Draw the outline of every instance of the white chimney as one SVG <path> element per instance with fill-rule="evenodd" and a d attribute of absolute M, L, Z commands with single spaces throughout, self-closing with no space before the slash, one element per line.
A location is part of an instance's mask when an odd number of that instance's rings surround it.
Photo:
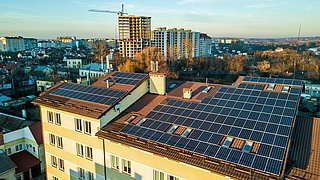
<path fill-rule="evenodd" d="M 109 67 L 111 56 L 110 54 L 106 56 L 106 72 L 109 73 Z"/>
<path fill-rule="evenodd" d="M 101 60 L 101 70 L 104 71 L 103 56 L 102 55 Z"/>
<path fill-rule="evenodd" d="M 187 99 L 191 99 L 192 95 L 192 89 L 190 88 L 183 88 L 183 98 Z"/>
<path fill-rule="evenodd" d="M 22 109 L 22 116 L 23 118 L 27 118 L 27 113 L 26 109 Z"/>
<path fill-rule="evenodd" d="M 106 80 L 106 88 L 109 88 L 110 87 L 109 80 Z"/>

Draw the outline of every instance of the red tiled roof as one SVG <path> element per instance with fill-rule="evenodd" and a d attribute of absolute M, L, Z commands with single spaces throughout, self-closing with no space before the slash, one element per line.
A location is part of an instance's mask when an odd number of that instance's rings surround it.
<path fill-rule="evenodd" d="M 17 173 L 23 172 L 25 171 L 41 163 L 42 162 L 27 151 L 23 151 L 16 153 L 8 157 L 17 165 L 16 172 Z"/>
<path fill-rule="evenodd" d="M 290 160 L 294 162 L 292 167 L 288 175 L 290 178 L 299 179 L 320 179 L 320 122 L 320 118 L 297 117 L 295 127 L 293 134 L 291 149 L 289 156 Z"/>
<path fill-rule="evenodd" d="M 42 128 L 40 120 L 39 122 L 34 123 L 31 125 L 29 125 L 29 128 L 35 139 L 38 145 L 44 144 L 43 143 L 42 132 Z"/>

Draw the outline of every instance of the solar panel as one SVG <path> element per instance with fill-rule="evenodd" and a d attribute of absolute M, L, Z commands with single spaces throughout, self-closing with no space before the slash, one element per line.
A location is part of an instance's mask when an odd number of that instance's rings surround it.
<path fill-rule="evenodd" d="M 114 81 L 115 83 L 131 85 L 136 85 L 143 79 L 147 76 L 149 75 L 145 74 L 133 73 L 121 72 L 115 72 L 112 76 L 107 79 L 107 81 L 112 82 Z"/>
<path fill-rule="evenodd" d="M 279 175 L 284 163 L 285 154 L 297 107 L 301 89 L 292 87 L 290 93 L 274 92 L 269 92 L 263 91 L 260 84 L 254 85 L 240 84 L 239 88 L 225 87 L 221 87 L 217 93 L 212 97 L 206 97 L 200 103 L 168 98 L 159 103 L 146 117 L 150 118 L 141 126 L 148 125 L 147 130 L 160 133 L 152 136 L 139 135 L 141 131 L 136 132 L 135 136 L 155 141 L 172 146 L 223 160 L 252 168 L 274 174 Z M 260 147 L 257 153 L 246 152 L 239 150 L 221 146 L 221 140 L 227 136 L 243 139 L 260 143 Z M 182 125 L 193 129 L 188 137 L 184 138 L 173 137 L 168 135 L 164 136 L 163 134 L 168 134 L 166 130 L 173 124 L 178 126 Z M 120 132 L 131 134 L 134 126 L 130 125 L 124 127 Z M 244 80 L 265 81 L 271 81 L 268 79 L 245 77 Z M 272 80 L 272 82 L 276 82 L 286 83 L 286 80 Z M 294 81 L 289 79 L 288 83 Z"/>
<path fill-rule="evenodd" d="M 243 82 L 251 82 L 258 83 L 256 82 L 265 83 L 272 83 L 279 84 L 290 85 L 301 86 L 303 85 L 303 81 L 299 80 L 284 79 L 278 78 L 272 78 L 256 77 L 250 77 L 246 76 L 248 77 L 244 77 Z"/>
<path fill-rule="evenodd" d="M 50 92 L 51 94 L 60 96 L 70 98 L 86 101 L 95 103 L 99 104 L 110 105 L 114 104 L 118 99 L 124 96 L 127 92 L 125 91 L 109 89 L 83 85 L 67 83 L 62 85 Z"/>

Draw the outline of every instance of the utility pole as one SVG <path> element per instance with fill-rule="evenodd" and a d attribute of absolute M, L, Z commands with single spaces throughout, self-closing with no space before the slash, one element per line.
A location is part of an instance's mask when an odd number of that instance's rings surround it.
<path fill-rule="evenodd" d="M 301 30 L 301 25 L 300 23 L 298 34 L 297 41 L 296 50 L 297 52 L 296 57 L 293 62 L 294 67 L 292 68 L 294 68 L 293 71 L 293 79 L 295 79 L 296 67 L 296 62 L 299 55 L 298 52 L 299 54 L 298 50 L 299 52 L 299 42 Z"/>

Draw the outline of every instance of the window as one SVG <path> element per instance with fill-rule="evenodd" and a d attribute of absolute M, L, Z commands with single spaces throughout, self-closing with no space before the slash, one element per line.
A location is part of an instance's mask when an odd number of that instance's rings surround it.
<path fill-rule="evenodd" d="M 229 137 L 228 137 L 224 140 L 223 145 L 224 146 L 229 147 L 231 145 L 233 138 Z"/>
<path fill-rule="evenodd" d="M 88 171 L 88 178 L 86 179 L 90 180 L 94 180 L 94 174 L 93 173 Z"/>
<path fill-rule="evenodd" d="M 75 118 L 75 130 L 81 132 L 82 132 L 82 126 L 81 119 Z"/>
<path fill-rule="evenodd" d="M 18 145 L 15 146 L 15 147 L 16 152 L 17 151 L 19 150 Z"/>
<path fill-rule="evenodd" d="M 49 134 L 49 140 L 51 145 L 55 146 L 55 135 L 51 134 Z"/>
<path fill-rule="evenodd" d="M 64 164 L 64 160 L 60 159 L 59 160 L 59 169 L 63 171 L 65 170 Z"/>
<path fill-rule="evenodd" d="M 131 175 L 131 162 L 127 160 L 122 159 L 124 160 L 122 160 L 123 168 L 123 172 L 127 174 Z"/>
<path fill-rule="evenodd" d="M 111 155 L 111 168 L 118 170 L 119 170 L 119 157 L 118 157 Z"/>
<path fill-rule="evenodd" d="M 35 152 L 35 147 L 31 147 L 33 148 L 33 152 Z"/>
<path fill-rule="evenodd" d="M 172 126 L 171 126 L 167 132 L 168 133 L 172 134 L 176 129 L 178 127 L 174 125 Z"/>
<path fill-rule="evenodd" d="M 53 112 L 51 111 L 47 111 L 47 116 L 48 122 L 53 123 Z"/>
<path fill-rule="evenodd" d="M 274 90 L 275 86 L 275 84 L 268 84 L 267 90 Z"/>
<path fill-rule="evenodd" d="M 55 124 L 57 125 L 61 125 L 61 118 L 60 113 L 55 113 Z"/>
<path fill-rule="evenodd" d="M 9 156 L 11 153 L 11 148 L 9 148 L 7 150 Z"/>
<path fill-rule="evenodd" d="M 189 135 L 192 129 L 186 128 L 188 129 L 185 129 L 181 135 L 181 136 L 186 137 Z"/>
<path fill-rule="evenodd" d="M 57 167 L 57 158 L 56 157 L 51 155 L 51 164 L 53 167 Z"/>
<path fill-rule="evenodd" d="M 62 137 L 57 136 L 57 147 L 62 148 L 63 148 L 63 146 Z"/>
<path fill-rule="evenodd" d="M 76 145 L 77 155 L 83 157 L 83 145 L 77 143 Z"/>
<path fill-rule="evenodd" d="M 153 173 L 153 180 L 164 180 L 164 174 L 165 173 L 161 172 L 154 170 Z"/>
<path fill-rule="evenodd" d="M 171 175 L 168 175 L 167 180 L 178 180 L 180 179 L 176 177 Z"/>
<path fill-rule="evenodd" d="M 21 151 L 23 147 L 22 144 L 19 144 L 19 150 Z"/>
<path fill-rule="evenodd" d="M 242 151 L 249 153 L 251 149 L 253 143 L 251 142 L 246 141 L 242 149 Z"/>
<path fill-rule="evenodd" d="M 84 180 L 85 178 L 85 173 L 84 169 L 80 168 L 78 168 L 78 173 L 79 179 Z"/>
<path fill-rule="evenodd" d="M 86 147 L 86 158 L 92 160 L 93 158 L 92 152 L 92 148 L 90 147 Z"/>
<path fill-rule="evenodd" d="M 52 180 L 59 180 L 57 177 L 53 176 Z"/>
<path fill-rule="evenodd" d="M 84 133 L 89 134 L 91 134 L 91 122 L 87 121 L 84 121 Z"/>
<path fill-rule="evenodd" d="M 289 86 L 283 86 L 282 88 L 282 92 L 288 93 L 289 91 Z"/>

